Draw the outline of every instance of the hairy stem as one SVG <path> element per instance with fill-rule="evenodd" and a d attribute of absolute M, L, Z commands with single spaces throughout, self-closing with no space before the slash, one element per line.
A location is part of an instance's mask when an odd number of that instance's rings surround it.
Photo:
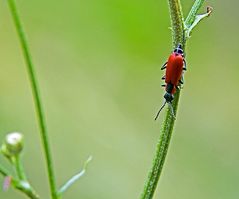
<path fill-rule="evenodd" d="M 177 46 L 179 43 L 183 45 L 183 47 L 185 42 L 184 31 L 183 15 L 182 10 L 180 0 L 168 0 L 169 9 L 171 21 L 172 31 L 172 36 L 173 48 L 177 47 Z"/>
<path fill-rule="evenodd" d="M 185 26 L 186 38 L 189 38 L 192 31 L 198 24 L 201 21 L 205 18 L 209 16 L 210 16 L 211 13 L 213 9 L 209 5 L 207 8 L 207 12 L 203 14 L 198 15 L 197 13 L 201 7 L 205 0 L 196 0 L 193 5 L 186 19 L 184 24 Z"/>
<path fill-rule="evenodd" d="M 18 12 L 16 7 L 15 0 L 8 0 L 8 2 L 10 10 L 18 35 L 21 45 L 28 71 L 30 81 L 32 89 L 33 97 L 34 100 L 37 117 L 40 129 L 40 132 L 42 140 L 45 155 L 46 159 L 48 173 L 48 177 L 50 186 L 51 195 L 52 199 L 57 199 L 57 191 L 55 183 L 55 179 L 52 160 L 50 149 L 49 145 L 48 136 L 45 120 L 43 112 L 42 103 L 40 99 L 40 95 L 38 86 L 34 69 L 30 52 L 25 34 L 23 28 Z"/>
<path fill-rule="evenodd" d="M 196 16 L 198 12 L 205 0 L 195 0 L 195 1 L 185 21 L 185 23 L 186 27 L 190 27 L 193 23 L 195 20 Z"/>
<path fill-rule="evenodd" d="M 162 125 L 160 137 L 156 148 L 156 154 L 155 154 L 151 170 L 150 171 L 142 194 L 141 195 L 141 199 L 150 199 L 153 197 L 160 175 L 162 171 L 165 160 L 167 153 L 171 137 L 175 121 L 174 117 L 173 117 L 169 108 L 167 110 L 166 116 L 164 120 Z M 173 45 L 174 49 L 179 43 L 184 47 L 185 45 L 184 32 L 183 17 L 180 0 L 168 0 L 171 20 L 172 30 Z M 175 95 L 174 98 L 173 103 L 172 103 L 175 115 L 176 115 L 180 94 L 180 90 L 178 90 Z"/>

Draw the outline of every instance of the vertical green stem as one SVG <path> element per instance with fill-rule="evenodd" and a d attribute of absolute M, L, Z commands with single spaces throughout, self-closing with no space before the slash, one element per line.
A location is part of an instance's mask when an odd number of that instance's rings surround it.
<path fill-rule="evenodd" d="M 156 148 L 156 152 L 154 158 L 151 169 L 149 172 L 148 178 L 145 184 L 144 189 L 141 195 L 141 199 L 149 199 L 153 198 L 154 193 L 157 186 L 160 175 L 162 171 L 165 160 L 170 142 L 171 137 L 175 121 L 174 117 L 173 117 L 169 108 L 168 107 L 167 112 L 165 118 L 162 125 L 160 137 Z M 180 0 L 168 0 L 171 20 L 172 29 L 173 47 L 176 47 L 180 42 L 184 48 L 185 45 L 183 17 Z M 180 90 L 178 90 L 175 95 L 174 98 L 173 103 L 172 103 L 175 115 L 176 115 L 180 94 Z"/>
<path fill-rule="evenodd" d="M 183 45 L 184 46 L 185 39 L 184 38 L 184 30 L 183 15 L 180 0 L 168 0 L 169 9 L 171 21 L 172 31 L 172 36 L 173 48 L 177 47 L 177 46 L 179 43 Z"/>
<path fill-rule="evenodd" d="M 15 161 L 16 172 L 19 179 L 22 180 L 26 180 L 25 172 L 24 172 L 21 162 L 21 161 L 20 157 L 21 159 L 20 155 L 18 155 L 16 156 L 14 161 Z"/>
<path fill-rule="evenodd" d="M 57 191 L 55 183 L 55 178 L 53 168 L 52 158 L 51 156 L 48 138 L 48 135 L 44 116 L 43 112 L 42 103 L 40 99 L 40 95 L 38 86 L 34 69 L 30 52 L 25 34 L 23 28 L 18 12 L 16 7 L 15 0 L 8 0 L 8 2 L 10 9 L 11 14 L 15 24 L 18 35 L 21 45 L 26 63 L 32 90 L 38 121 L 40 129 L 40 132 L 42 140 L 44 151 L 46 159 L 48 173 L 48 177 L 50 186 L 51 194 L 52 199 L 57 199 Z"/>

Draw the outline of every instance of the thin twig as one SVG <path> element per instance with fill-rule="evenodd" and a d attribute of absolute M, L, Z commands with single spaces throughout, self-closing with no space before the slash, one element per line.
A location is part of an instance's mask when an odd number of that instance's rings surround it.
<path fill-rule="evenodd" d="M 31 56 L 26 37 L 23 28 L 18 12 L 16 6 L 15 0 L 8 0 L 8 2 L 10 9 L 11 14 L 15 24 L 18 35 L 21 45 L 24 56 L 26 63 L 30 81 L 32 89 L 33 97 L 34 100 L 37 117 L 40 129 L 40 132 L 42 140 L 45 155 L 46 159 L 48 173 L 48 177 L 50 186 L 51 195 L 52 199 L 57 199 L 57 191 L 55 183 L 55 177 L 53 167 L 52 158 L 51 156 L 48 136 L 45 119 L 43 111 L 42 103 L 40 98 L 40 94 L 33 65 Z"/>
<path fill-rule="evenodd" d="M 82 170 L 78 173 L 73 176 L 59 189 L 58 194 L 60 196 L 68 189 L 86 173 L 86 170 L 89 163 L 92 159 L 92 156 L 90 156 L 85 162 Z"/>
<path fill-rule="evenodd" d="M 7 170 L 0 165 L 0 174 L 4 177 L 9 177 L 11 178 L 11 182 L 10 182 L 14 187 L 22 192 L 28 196 L 29 198 L 34 199 L 40 199 L 39 195 L 36 192 L 27 181 L 24 181 L 16 179 L 12 176 L 10 174 Z"/>
<path fill-rule="evenodd" d="M 185 25 L 186 27 L 190 27 L 191 25 L 195 20 L 196 16 L 198 12 L 205 0 L 195 0 L 195 1 L 185 21 Z"/>
<path fill-rule="evenodd" d="M 15 166 L 17 175 L 20 180 L 26 180 L 26 176 L 23 168 L 20 155 L 17 155 L 15 158 L 15 165 L 14 163 Z"/>
<path fill-rule="evenodd" d="M 13 179 L 13 182 L 12 182 L 15 188 L 27 195 L 29 198 L 34 199 L 40 199 L 39 195 L 36 192 L 29 184 L 28 182 L 24 181 L 18 181 Z"/>

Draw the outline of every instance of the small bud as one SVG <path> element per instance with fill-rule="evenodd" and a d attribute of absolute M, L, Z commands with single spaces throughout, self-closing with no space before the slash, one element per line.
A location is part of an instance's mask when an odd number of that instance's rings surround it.
<path fill-rule="evenodd" d="M 212 13 L 213 9 L 211 6 L 207 6 L 207 12 L 209 17 L 211 13 Z"/>
<path fill-rule="evenodd" d="M 19 154 L 20 154 L 23 148 L 23 135 L 21 133 L 17 132 L 12 132 L 14 133 L 10 133 L 6 136 L 4 144 L 3 143 L 2 148 L 1 150 L 4 155 L 9 158 L 13 157 L 11 156 L 15 156 Z"/>

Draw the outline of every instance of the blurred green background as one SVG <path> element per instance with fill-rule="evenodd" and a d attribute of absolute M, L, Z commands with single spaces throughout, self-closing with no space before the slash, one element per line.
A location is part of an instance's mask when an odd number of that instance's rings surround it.
<path fill-rule="evenodd" d="M 36 69 L 48 125 L 57 178 L 58 187 L 80 169 L 89 155 L 94 156 L 86 175 L 65 193 L 64 198 L 71 199 L 130 199 L 139 198 L 152 161 L 164 112 L 156 123 L 153 119 L 163 100 L 163 93 L 160 68 L 171 51 L 171 39 L 169 14 L 166 0 L 131 1 L 125 0 L 86 0 L 38 1 L 22 0 L 17 2 L 28 37 Z M 188 70 L 185 77 L 185 85 L 181 95 L 180 104 L 173 136 L 163 173 L 160 180 L 155 198 L 168 199 L 199 199 L 203 198 L 218 199 L 239 199 L 239 158 L 238 131 L 239 95 L 238 91 L 239 79 L 238 55 L 239 50 L 238 1 L 207 1 L 214 9 L 213 15 L 204 21 L 197 27 L 187 45 L 187 54 Z M 30 87 L 22 54 L 6 1 L 1 1 L 0 6 L 0 97 L 0 140 L 4 139 L 7 132 L 19 131 L 25 134 L 24 164 L 30 180 L 44 199 L 49 198 L 45 165 L 35 116 Z M 26 196 L 12 189 L 8 192 L 0 191 L 0 199 L 22 199 Z M 193 0 L 182 0 L 184 15 L 188 13 Z M 10 167 L 1 156 L 0 163 Z"/>

